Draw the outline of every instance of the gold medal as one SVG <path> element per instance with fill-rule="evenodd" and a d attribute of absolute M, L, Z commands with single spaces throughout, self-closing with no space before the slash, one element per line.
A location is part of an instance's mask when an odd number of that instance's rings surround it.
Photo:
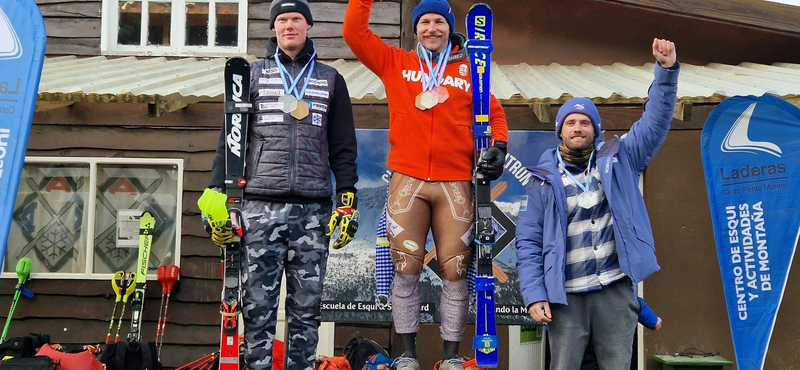
<path fill-rule="evenodd" d="M 298 105 L 295 97 L 290 94 L 286 94 L 279 97 L 278 102 L 283 106 L 279 109 L 285 113 L 290 113 L 296 110 Z"/>
<path fill-rule="evenodd" d="M 308 116 L 309 114 L 309 107 L 307 103 L 302 100 L 300 100 L 296 102 L 296 109 L 294 110 L 290 113 L 292 117 L 296 118 L 297 120 L 301 120 Z"/>
<path fill-rule="evenodd" d="M 425 110 L 428 108 L 425 108 L 422 104 L 422 100 L 424 93 L 424 91 L 416 96 L 415 102 L 415 106 L 419 109 L 421 110 Z"/>
<path fill-rule="evenodd" d="M 438 103 L 444 103 L 449 97 L 449 93 L 447 89 L 443 86 L 439 86 L 431 90 L 435 92 L 438 99 Z"/>
<path fill-rule="evenodd" d="M 423 92 L 417 95 L 415 105 L 418 109 L 422 110 L 426 110 L 431 108 L 438 104 L 438 98 L 435 93 L 429 92 Z"/>

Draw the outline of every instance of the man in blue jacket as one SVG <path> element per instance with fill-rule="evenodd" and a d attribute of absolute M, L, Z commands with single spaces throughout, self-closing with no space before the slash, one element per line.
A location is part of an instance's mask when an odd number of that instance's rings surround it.
<path fill-rule="evenodd" d="M 560 108 L 556 120 L 556 133 L 562 141 L 558 148 L 547 150 L 536 167 L 529 167 L 533 179 L 525 191 L 526 203 L 518 216 L 516 233 L 517 261 L 522 296 L 533 319 L 548 324 L 552 354 L 551 369 L 575 370 L 579 368 L 587 342 L 592 341 L 601 369 L 626 369 L 630 367 L 632 340 L 641 307 L 631 287 L 659 269 L 656 259 L 652 232 L 644 201 L 638 186 L 640 175 L 664 141 L 669 130 L 676 99 L 679 68 L 674 44 L 667 40 L 653 39 L 652 50 L 657 62 L 643 115 L 626 134 L 608 141 L 603 141 L 600 116 L 594 104 L 587 98 L 573 98 Z"/>

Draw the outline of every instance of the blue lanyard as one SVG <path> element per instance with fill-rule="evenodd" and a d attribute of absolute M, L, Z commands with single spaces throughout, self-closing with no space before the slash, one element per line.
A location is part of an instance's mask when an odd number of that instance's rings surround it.
<path fill-rule="evenodd" d="M 447 47 L 438 54 L 438 64 L 434 67 L 432 63 L 432 52 L 425 48 L 419 42 L 416 48 L 417 53 L 420 58 L 419 63 L 421 75 L 421 79 L 423 86 L 423 92 L 429 91 L 436 87 L 440 86 L 443 80 L 444 71 L 447 64 L 449 55 L 452 50 L 452 44 L 448 41 Z M 423 59 L 426 63 L 429 71 L 428 75 L 425 73 L 422 63 Z"/>
<path fill-rule="evenodd" d="M 592 160 L 594 155 L 594 150 L 590 155 L 589 161 L 587 167 L 584 172 L 585 174 L 585 184 L 581 184 L 578 180 L 566 167 L 561 154 L 557 148 L 556 152 L 558 161 L 565 173 L 584 193 L 590 191 L 590 184 L 591 176 L 590 172 Z"/>
<path fill-rule="evenodd" d="M 275 53 L 274 58 L 279 69 L 280 75 L 284 90 L 286 93 L 294 95 L 298 101 L 302 100 L 314 69 L 315 65 L 316 48 L 314 46 L 314 52 L 309 60 L 303 68 L 297 75 L 295 79 L 292 79 L 288 71 L 278 58 L 278 53 Z M 297 85 L 304 72 L 308 68 L 302 90 L 298 91 L 297 89 Z M 287 78 L 291 83 L 291 85 L 287 82 Z"/>

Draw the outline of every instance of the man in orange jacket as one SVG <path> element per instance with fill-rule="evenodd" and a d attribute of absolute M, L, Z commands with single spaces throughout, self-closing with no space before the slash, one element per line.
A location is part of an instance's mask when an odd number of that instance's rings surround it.
<path fill-rule="evenodd" d="M 419 328 L 420 298 L 418 284 L 426 251 L 425 244 L 429 228 L 433 235 L 442 281 L 442 295 L 440 303 L 441 336 L 444 341 L 444 352 L 440 370 L 462 370 L 463 359 L 457 355 L 458 345 L 462 339 L 469 305 L 466 272 L 471 255 L 473 205 L 472 172 L 475 167 L 472 128 L 472 98 L 469 62 L 464 48 L 465 36 L 455 33 L 455 16 L 446 0 L 424 0 L 412 11 L 412 24 L 418 43 L 416 50 L 407 51 L 385 43 L 368 28 L 372 0 L 350 0 L 343 23 L 343 36 L 356 57 L 380 78 L 385 86 L 390 114 L 389 142 L 391 146 L 386 165 L 394 172 L 389 184 L 387 207 L 387 230 L 395 273 L 392 295 L 393 320 L 401 341 L 402 355 L 395 360 L 394 368 L 398 370 L 419 370 L 415 347 L 415 338 Z M 493 144 L 484 153 L 476 168 L 492 181 L 503 173 L 508 133 L 504 110 L 492 95 L 490 120 Z"/>

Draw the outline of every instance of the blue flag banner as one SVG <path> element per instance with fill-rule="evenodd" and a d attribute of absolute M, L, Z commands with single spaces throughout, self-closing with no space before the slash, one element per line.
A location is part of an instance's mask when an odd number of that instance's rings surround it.
<path fill-rule="evenodd" d="M 46 37 L 43 19 L 36 3 L 32 0 L 1 0 L 0 5 L 0 272 L 6 250 L 6 243 L 27 146 L 35 107 L 41 73 L 45 55 Z"/>
<path fill-rule="evenodd" d="M 800 156 L 800 109 L 781 99 L 770 95 L 728 98 L 715 108 L 705 123 L 701 140 L 701 152 L 722 279 L 738 369 L 763 369 L 767 350 L 797 244 L 800 228 L 800 199 L 798 189 L 800 185 L 800 168 L 797 161 Z"/>

